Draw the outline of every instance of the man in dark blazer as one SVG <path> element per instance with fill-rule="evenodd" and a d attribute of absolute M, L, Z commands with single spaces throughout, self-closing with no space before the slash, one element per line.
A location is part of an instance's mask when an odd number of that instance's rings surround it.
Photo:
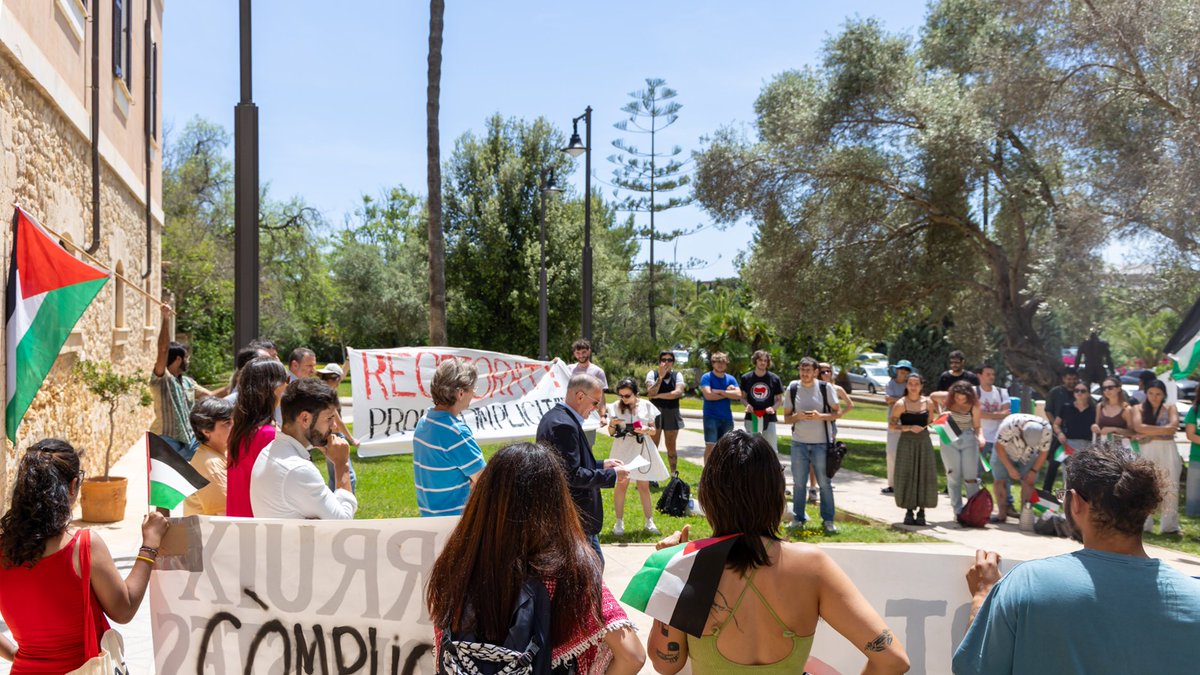
<path fill-rule="evenodd" d="M 553 446 L 563 458 L 570 490 L 579 513 L 582 528 L 603 564 L 604 559 L 600 547 L 598 537 L 603 521 L 603 507 L 599 489 L 614 487 L 619 472 L 629 473 L 619 460 L 609 459 L 600 464 L 595 458 L 582 427 L 583 422 L 594 410 L 603 405 L 603 390 L 598 380 L 590 375 L 580 374 L 571 377 L 564 401 L 547 412 L 540 421 L 536 436 L 537 441 Z"/>

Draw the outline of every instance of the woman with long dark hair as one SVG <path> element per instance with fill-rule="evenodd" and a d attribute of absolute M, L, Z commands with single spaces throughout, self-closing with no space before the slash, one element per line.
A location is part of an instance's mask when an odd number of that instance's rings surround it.
<path fill-rule="evenodd" d="M 836 563 L 816 545 L 782 542 L 779 528 L 786 504 L 784 476 L 776 452 L 762 437 L 737 429 L 718 440 L 704 467 L 697 492 L 714 537 L 737 536 L 726 562 L 702 635 L 698 638 L 655 620 L 647 642 L 655 670 L 665 674 L 677 673 L 690 659 L 696 675 L 754 669 L 775 673 L 801 673 L 805 669 L 817 624 L 822 619 L 864 653 L 872 673 L 901 673 L 908 670 L 908 655 L 885 623 Z"/>
<path fill-rule="evenodd" d="M 11 506 L 0 520 L 0 611 L 17 644 L 0 635 L 0 657 L 13 661 L 12 673 L 63 673 L 77 669 L 100 652 L 100 638 L 109 627 L 108 618 L 123 624 L 132 620 L 144 595 L 160 542 L 169 524 L 158 512 L 149 513 L 142 525 L 143 544 L 126 579 L 122 579 L 110 553 L 100 536 L 86 529 L 71 531 L 68 526 L 83 478 L 78 452 L 68 443 L 57 439 L 45 439 L 31 446 L 22 457 L 16 473 Z"/>
<path fill-rule="evenodd" d="M 893 407 L 889 417 L 889 429 L 901 432 L 898 442 L 894 481 L 894 498 L 897 506 L 906 510 L 904 524 L 926 526 L 925 508 L 936 507 L 938 490 L 936 461 L 928 428 L 933 419 L 933 402 L 922 394 L 923 377 L 913 372 L 906 382 L 906 394 Z"/>
<path fill-rule="evenodd" d="M 1152 461 L 1162 475 L 1165 489 L 1163 499 L 1159 509 L 1161 534 L 1180 534 L 1180 524 L 1178 511 L 1179 497 L 1179 481 L 1182 470 L 1182 461 L 1175 444 L 1174 437 L 1179 424 L 1178 413 L 1174 406 L 1167 404 L 1166 387 L 1162 381 L 1154 380 L 1148 384 L 1145 391 L 1146 399 L 1133 413 L 1135 430 L 1143 437 L 1139 443 L 1141 455 Z M 1153 531 L 1155 513 L 1151 513 L 1145 521 L 1144 531 Z"/>
<path fill-rule="evenodd" d="M 275 437 L 277 431 L 275 413 L 288 383 L 288 373 L 280 361 L 270 358 L 258 358 L 247 364 L 239 375 L 238 396 L 233 412 L 233 424 L 228 441 L 228 454 L 226 516 L 253 517 L 250 501 L 250 476 L 257 456 Z"/>
<path fill-rule="evenodd" d="M 1101 399 L 1096 408 L 1096 417 L 1092 430 L 1096 437 L 1095 441 L 1115 440 L 1128 444 L 1128 439 L 1136 435 L 1133 425 L 1132 409 L 1128 404 L 1128 398 L 1121 385 L 1120 379 L 1112 375 L 1104 379 L 1101 386 Z"/>
<path fill-rule="evenodd" d="M 478 641 L 501 645 L 509 631 L 522 589 L 530 580 L 543 582 L 551 598 L 552 668 L 574 665 L 579 673 L 593 672 L 592 666 L 612 660 L 606 672 L 614 674 L 637 673 L 646 658 L 629 619 L 603 583 L 600 561 L 583 533 L 558 452 L 539 444 L 517 443 L 501 449 L 488 462 L 472 490 L 465 509 L 430 573 L 426 597 L 439 648 L 444 629 L 455 635 L 473 633 Z"/>

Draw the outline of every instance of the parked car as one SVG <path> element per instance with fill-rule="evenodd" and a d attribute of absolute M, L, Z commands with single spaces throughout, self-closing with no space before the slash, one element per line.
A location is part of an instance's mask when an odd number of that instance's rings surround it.
<path fill-rule="evenodd" d="M 1078 347 L 1065 347 L 1061 349 L 1062 355 L 1062 361 L 1065 366 L 1074 366 L 1076 363 Z"/>
<path fill-rule="evenodd" d="M 865 364 L 867 365 L 857 365 L 850 369 L 848 377 L 854 390 L 865 390 L 872 395 L 884 390 L 890 377 L 888 373 L 887 365 Z"/>
<path fill-rule="evenodd" d="M 856 358 L 859 362 L 874 363 L 886 366 L 888 363 L 888 359 L 887 355 L 875 352 L 864 352 L 859 354 Z"/>

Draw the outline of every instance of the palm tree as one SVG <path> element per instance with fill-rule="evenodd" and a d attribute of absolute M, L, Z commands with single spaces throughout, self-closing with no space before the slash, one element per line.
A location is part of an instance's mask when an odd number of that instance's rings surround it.
<path fill-rule="evenodd" d="M 429 282 L 429 341 L 431 345 L 446 345 L 445 250 L 442 222 L 442 208 L 439 129 L 439 105 L 445 0 L 430 0 L 430 17 L 427 92 L 427 183 Z"/>

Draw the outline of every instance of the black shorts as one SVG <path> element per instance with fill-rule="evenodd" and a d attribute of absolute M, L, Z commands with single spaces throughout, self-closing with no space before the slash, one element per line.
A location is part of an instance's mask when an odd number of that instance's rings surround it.
<path fill-rule="evenodd" d="M 670 409 L 662 410 L 660 415 L 656 419 L 656 425 L 658 429 L 665 431 L 676 431 L 684 428 L 684 424 L 680 409 Z"/>

